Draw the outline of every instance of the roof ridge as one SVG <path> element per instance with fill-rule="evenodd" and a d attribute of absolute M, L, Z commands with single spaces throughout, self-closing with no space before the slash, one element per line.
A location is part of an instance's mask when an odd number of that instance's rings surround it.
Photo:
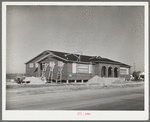
<path fill-rule="evenodd" d="M 48 49 L 46 50 L 44 51 L 46 51 L 59 52 L 61 53 L 72 54 L 80 55 L 81 54 L 73 53 L 69 53 L 60 51 L 56 51 Z M 91 57 L 95 57 L 97 56 L 93 56 L 82 54 L 81 55 L 81 56 L 86 56 Z M 101 56 L 100 55 L 100 57 L 101 57 Z"/>

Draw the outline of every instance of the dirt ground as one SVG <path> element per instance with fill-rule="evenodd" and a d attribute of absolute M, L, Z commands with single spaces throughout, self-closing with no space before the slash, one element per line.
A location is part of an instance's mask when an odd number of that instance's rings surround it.
<path fill-rule="evenodd" d="M 137 83 L 128 83 L 119 85 L 117 84 L 106 87 L 101 87 L 97 85 L 75 84 L 68 84 L 70 85 L 63 84 L 55 85 L 57 84 L 49 85 L 7 85 L 6 96 L 6 109 L 9 110 L 78 110 L 131 110 L 144 110 L 144 82 L 141 82 Z"/>
<path fill-rule="evenodd" d="M 122 87 L 132 87 L 139 86 L 145 82 L 125 82 L 123 83 L 116 83 L 112 85 L 105 87 L 107 86 L 101 86 L 96 84 L 91 85 L 85 84 L 87 83 L 81 84 L 54 84 L 56 83 L 52 84 L 43 84 L 31 85 L 27 84 L 27 85 L 23 84 L 19 85 L 17 84 L 13 85 L 9 84 L 11 85 L 6 85 L 6 93 L 7 97 L 27 95 L 31 95 L 44 94 L 54 93 L 67 92 L 71 92 L 85 90 L 102 89 L 100 90 L 107 89 L 116 89 Z"/>

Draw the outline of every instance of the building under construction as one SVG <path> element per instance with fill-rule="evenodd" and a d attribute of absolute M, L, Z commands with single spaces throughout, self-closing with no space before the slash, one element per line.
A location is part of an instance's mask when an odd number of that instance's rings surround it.
<path fill-rule="evenodd" d="M 110 77 L 108 78 L 117 77 L 122 77 L 126 78 L 130 76 L 130 66 L 126 64 L 108 59 L 107 58 L 103 58 L 99 56 L 91 56 L 83 55 L 75 53 L 68 53 L 57 51 L 46 50 L 35 57 L 29 61 L 25 63 L 26 65 L 26 76 L 29 77 L 33 76 L 38 77 L 40 77 L 45 80 L 50 81 L 60 82 L 69 81 L 69 82 L 74 81 L 78 82 L 87 80 L 91 78 L 96 75 L 102 77 Z"/>

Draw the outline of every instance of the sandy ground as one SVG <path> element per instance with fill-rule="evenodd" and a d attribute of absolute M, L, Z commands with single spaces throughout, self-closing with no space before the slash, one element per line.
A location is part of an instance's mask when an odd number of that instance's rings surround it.
<path fill-rule="evenodd" d="M 115 85 L 107 87 L 102 87 L 95 85 L 88 85 L 78 84 L 74 85 L 69 84 L 69 85 L 64 84 L 56 85 L 57 84 L 49 85 L 7 85 L 6 102 L 6 109 L 9 110 L 144 110 L 144 82 L 139 82 L 141 83 L 128 83 L 119 85 Z"/>
<path fill-rule="evenodd" d="M 53 83 L 51 84 L 52 83 L 46 84 L 25 84 L 27 85 L 23 84 L 9 83 L 7 83 L 6 88 L 8 98 L 10 95 L 10 97 L 22 95 L 31 95 L 42 94 L 51 93 L 68 92 L 77 91 L 91 89 L 100 89 L 109 88 L 126 87 L 131 87 L 139 85 L 145 83 L 143 82 L 136 82 L 128 81 L 126 82 L 121 83 L 119 82 L 120 83 L 115 83 L 106 87 L 105 86 L 101 86 L 98 84 L 94 84 L 90 85 L 85 83 L 74 83 L 64 84 L 66 83 L 60 84 Z"/>

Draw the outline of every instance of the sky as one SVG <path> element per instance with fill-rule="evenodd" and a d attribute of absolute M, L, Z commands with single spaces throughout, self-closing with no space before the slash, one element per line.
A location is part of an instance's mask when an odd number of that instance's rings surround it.
<path fill-rule="evenodd" d="M 107 58 L 127 64 L 131 66 L 131 72 L 133 72 L 135 62 L 135 71 L 144 71 L 144 7 L 140 6 L 7 6 L 6 21 L 6 73 L 25 73 L 25 63 L 45 50 L 49 49 L 55 51 L 59 51 L 73 53 L 80 51 L 85 55 L 98 56 L 105 58 Z"/>

